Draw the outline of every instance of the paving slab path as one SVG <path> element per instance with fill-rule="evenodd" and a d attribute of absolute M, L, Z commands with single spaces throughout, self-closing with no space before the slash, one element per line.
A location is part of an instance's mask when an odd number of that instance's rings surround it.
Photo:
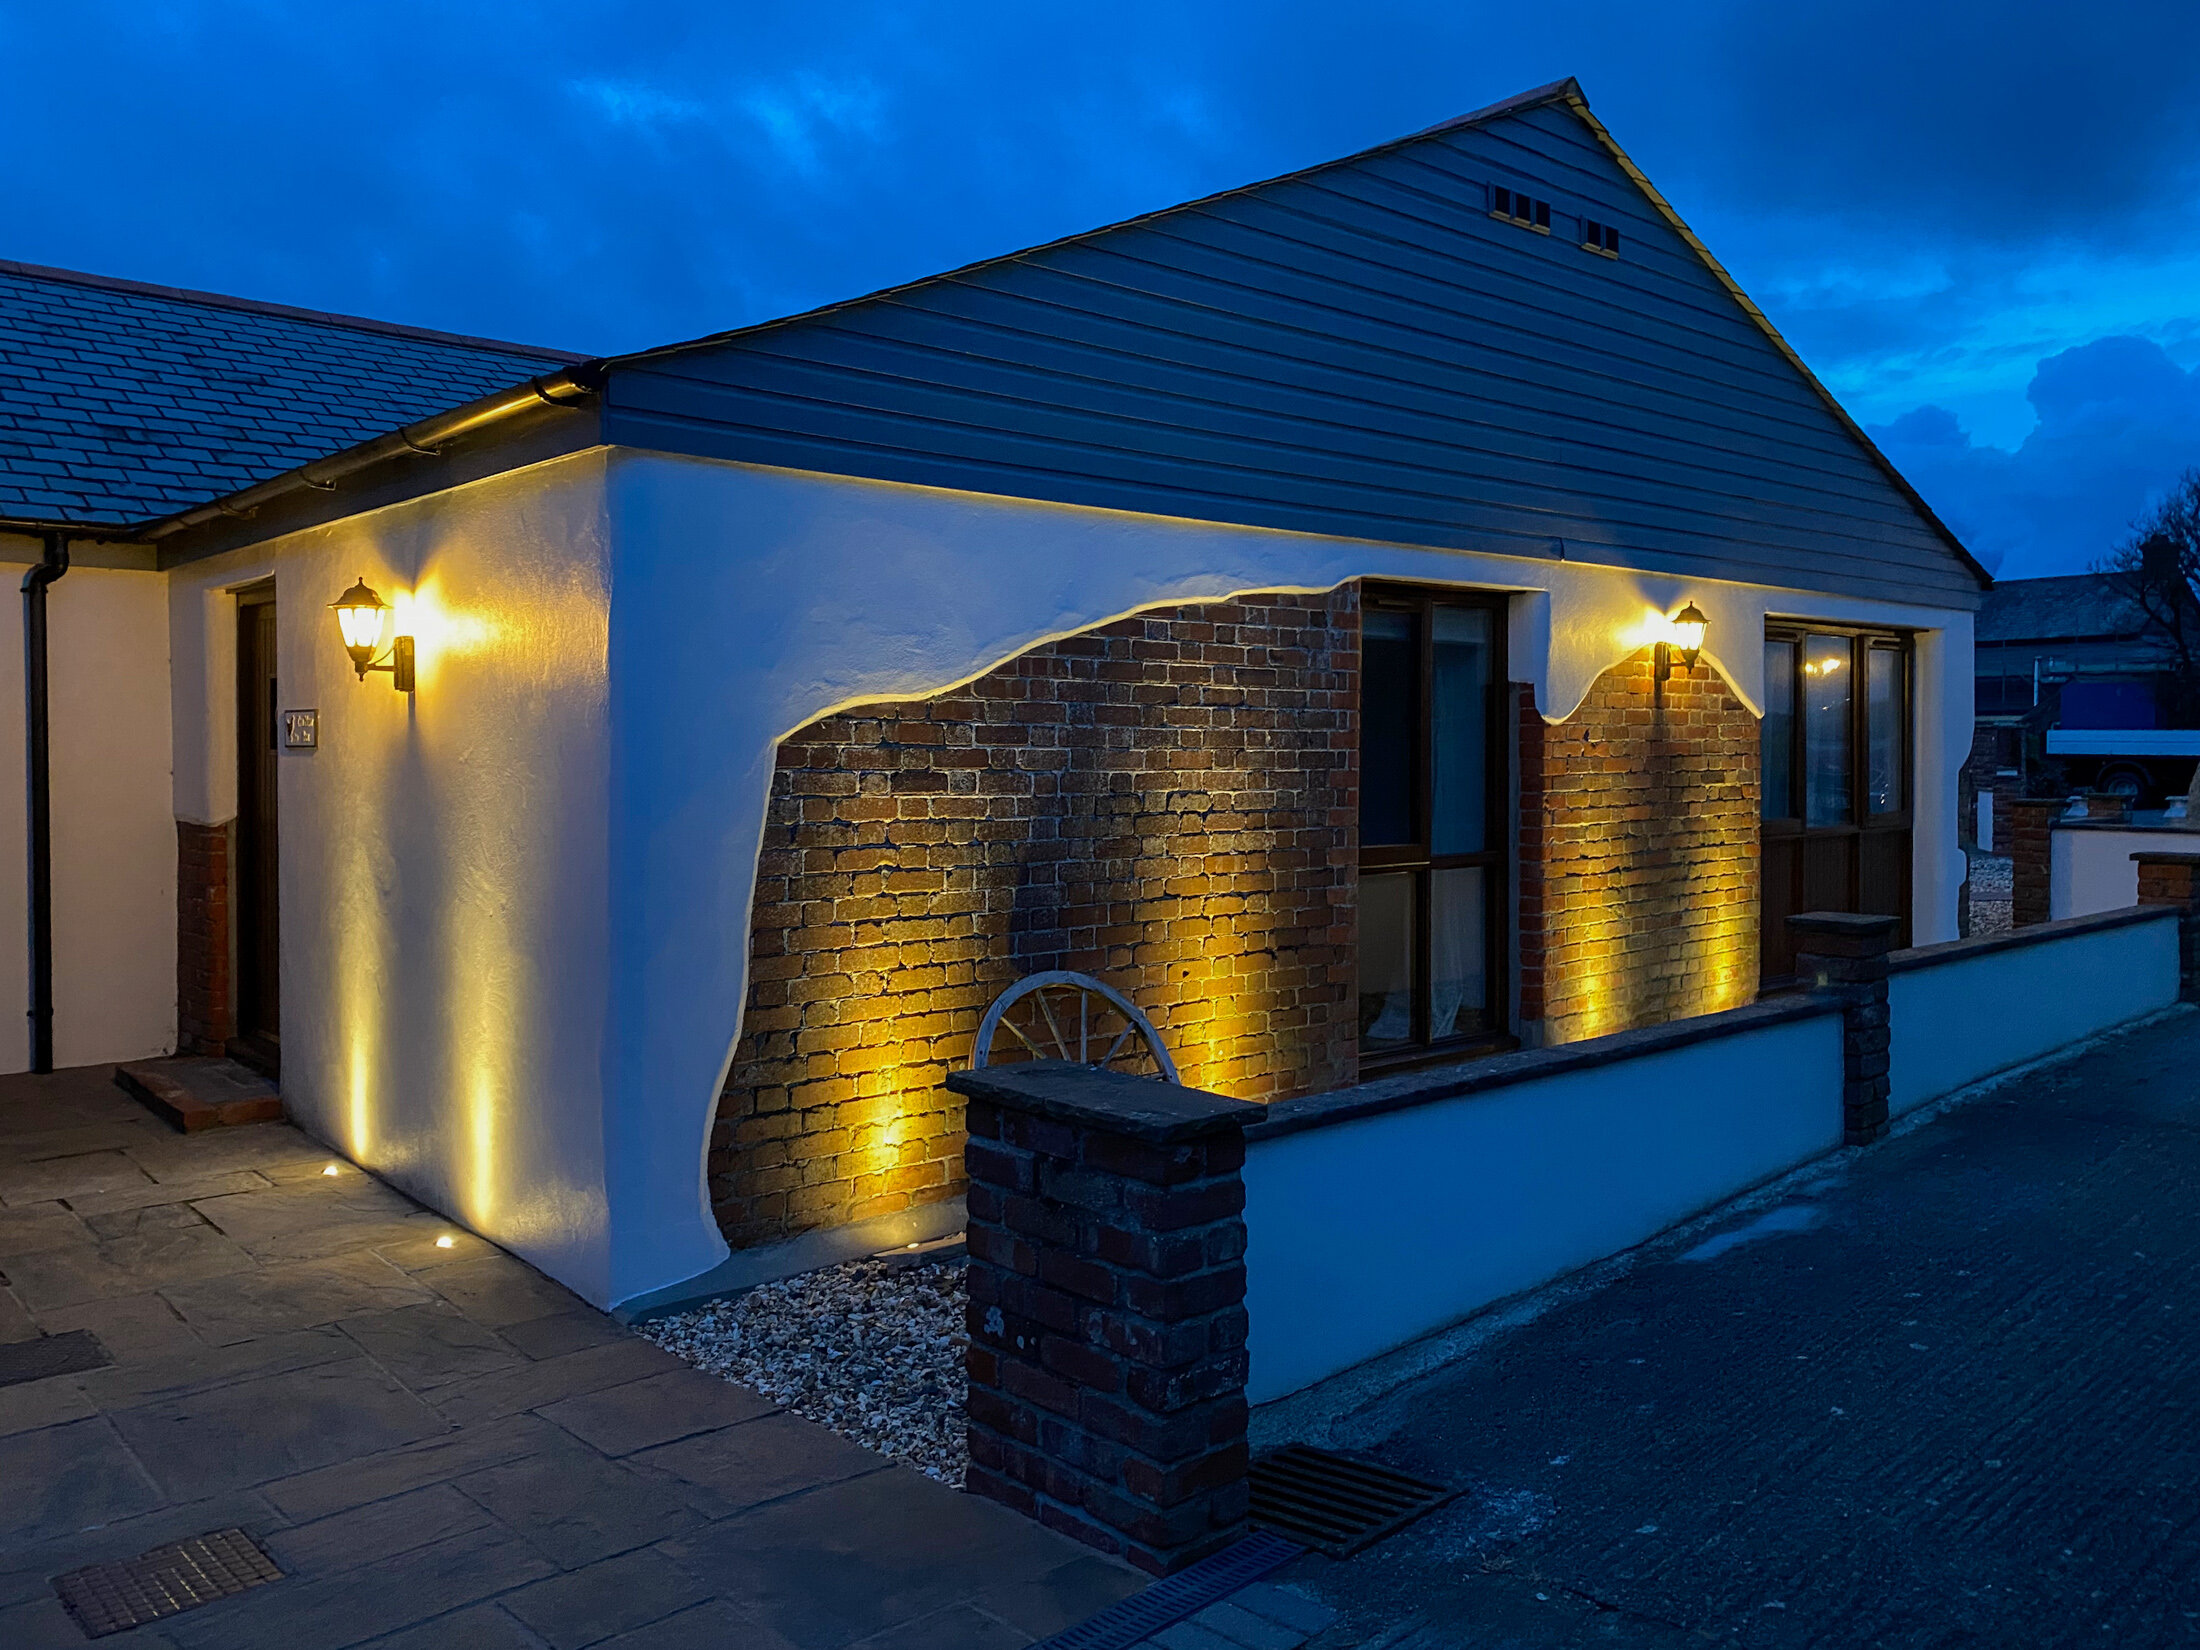
<path fill-rule="evenodd" d="M 1343 1565 L 1303 1558 L 1278 1575 L 1341 1611 L 1321 1650 L 1449 1650 L 1456 1646 L 1803 1647 L 2160 1646 L 2200 1644 L 2200 1016 L 2186 1011 L 2006 1085 L 1878 1146 L 1840 1154 L 1781 1201 L 1643 1251 L 1614 1282 L 1574 1293 L 1362 1410 L 1332 1414 L 1336 1440 L 1465 1489 L 1451 1507 Z"/>
<path fill-rule="evenodd" d="M 0 1647 L 30 1650 L 88 1642 L 54 1597 L 51 1576 L 235 1525 L 259 1539 L 285 1572 L 284 1580 L 100 1641 L 124 1650 L 348 1650 L 584 1650 L 1013 1650 L 1074 1624 L 1143 1584 L 1144 1578 L 993 1504 L 956 1492 L 679 1362 L 518 1261 L 427 1211 L 280 1122 L 181 1135 L 122 1094 L 105 1067 L 0 1080 L 0 1371 L 18 1347 L 62 1354 L 90 1334 L 107 1366 L 0 1385 Z"/>

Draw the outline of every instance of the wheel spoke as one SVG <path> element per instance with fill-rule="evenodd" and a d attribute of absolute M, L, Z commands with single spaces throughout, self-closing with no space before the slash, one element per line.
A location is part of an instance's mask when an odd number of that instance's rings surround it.
<path fill-rule="evenodd" d="M 1047 992 L 1043 989 L 1032 994 L 1038 1005 L 1053 1038 L 1060 1058 L 1066 1061 L 1070 1058 L 1066 1039 L 1047 997 Z"/>

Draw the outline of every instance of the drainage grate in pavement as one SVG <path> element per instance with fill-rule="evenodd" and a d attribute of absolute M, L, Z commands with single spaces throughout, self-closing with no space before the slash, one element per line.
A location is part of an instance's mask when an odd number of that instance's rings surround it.
<path fill-rule="evenodd" d="M 1124 1650 L 1201 1611 L 1264 1576 L 1303 1551 L 1301 1545 L 1258 1530 L 1237 1543 L 1122 1600 L 1084 1622 L 1035 1645 L 1031 1650 Z"/>
<path fill-rule="evenodd" d="M 78 1330 L 0 1346 L 0 1387 L 110 1366 L 112 1358 L 90 1331 Z"/>
<path fill-rule="evenodd" d="M 1251 1523 L 1333 1557 L 1346 1558 L 1449 1500 L 1455 1491 L 1375 1464 L 1294 1443 L 1256 1457 L 1250 1469 Z"/>
<path fill-rule="evenodd" d="M 131 1560 L 92 1566 L 55 1577 L 52 1582 L 61 1602 L 88 1638 L 99 1638 L 240 1593 L 282 1577 L 272 1559 L 241 1529 L 231 1527 L 151 1550 Z"/>

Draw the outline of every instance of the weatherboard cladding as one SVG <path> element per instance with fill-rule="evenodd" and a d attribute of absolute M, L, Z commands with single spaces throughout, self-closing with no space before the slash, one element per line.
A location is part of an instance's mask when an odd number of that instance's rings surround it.
<path fill-rule="evenodd" d="M 801 318 L 617 364 L 605 391 L 608 441 L 863 477 L 1431 546 L 1495 551 L 1959 606 L 1976 604 L 1978 579 L 1570 110 L 1548 103 Z M 1493 184 L 1551 199 L 1554 233 L 1541 235 L 1488 215 Z M 1617 261 L 1580 249 L 1580 217 L 1620 228 Z"/>
<path fill-rule="evenodd" d="M 571 356 L 444 337 L 402 328 L 16 266 L 0 266 L 0 519 L 112 526 L 144 522 L 217 498 L 401 426 L 522 382 Z"/>

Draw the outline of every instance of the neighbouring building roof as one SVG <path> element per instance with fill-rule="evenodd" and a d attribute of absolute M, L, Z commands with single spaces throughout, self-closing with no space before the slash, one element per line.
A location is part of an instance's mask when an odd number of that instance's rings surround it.
<path fill-rule="evenodd" d="M 2135 636 L 2145 628 L 2145 619 L 2136 603 L 2105 574 L 2083 574 L 1996 582 L 1988 593 L 1976 617 L 1975 640 L 1982 644 Z"/>
<path fill-rule="evenodd" d="M 0 261 L 0 521 L 127 528 L 212 500 L 581 357 L 564 353 L 235 298 Z"/>

